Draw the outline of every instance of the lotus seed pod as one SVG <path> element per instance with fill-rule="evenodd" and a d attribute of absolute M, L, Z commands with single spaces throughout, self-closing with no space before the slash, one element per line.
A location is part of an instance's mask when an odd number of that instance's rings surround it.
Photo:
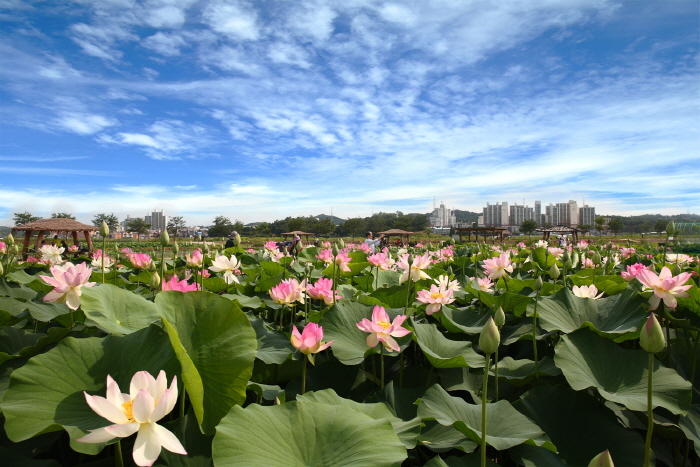
<path fill-rule="evenodd" d="M 241 238 L 240 235 L 236 232 L 234 236 L 233 242 L 234 246 L 239 246 L 241 242 Z"/>
<path fill-rule="evenodd" d="M 168 232 L 166 231 L 168 230 L 164 230 L 161 234 L 160 238 L 160 242 L 163 247 L 167 246 L 170 241 Z"/>
<path fill-rule="evenodd" d="M 158 272 L 153 272 L 153 273 L 150 279 L 150 285 L 151 289 L 160 289 L 161 279 L 159 275 Z"/>
<path fill-rule="evenodd" d="M 174 241 L 172 247 L 172 251 L 174 255 L 177 255 L 179 251 L 179 246 L 177 242 L 178 241 Z"/>
<path fill-rule="evenodd" d="M 587 467 L 615 467 L 608 449 L 593 458 Z"/>
<path fill-rule="evenodd" d="M 535 289 L 538 291 L 542 289 L 543 287 L 543 281 L 541 277 L 542 276 L 538 276 L 535 282 Z"/>
<path fill-rule="evenodd" d="M 15 243 L 13 235 L 10 233 L 9 235 L 8 233 L 6 240 L 7 240 L 7 244 L 11 246 L 12 245 Z"/>
<path fill-rule="evenodd" d="M 110 231 L 108 224 L 103 220 L 99 229 L 99 233 L 102 237 L 106 237 L 109 235 Z"/>
<path fill-rule="evenodd" d="M 506 319 L 505 314 L 501 306 L 499 306 L 495 314 L 494 315 L 494 321 L 496 325 L 500 328 L 505 325 Z"/>
<path fill-rule="evenodd" d="M 647 320 L 643 326 L 640 335 L 640 346 L 646 351 L 650 353 L 657 353 L 662 351 L 665 347 L 665 339 L 662 328 L 656 317 L 655 313 L 651 313 Z"/>
<path fill-rule="evenodd" d="M 560 271 L 556 264 L 555 262 L 550 269 L 550 277 L 555 280 L 560 276 Z"/>
<path fill-rule="evenodd" d="M 479 346 L 486 355 L 496 352 L 500 343 L 500 333 L 494 321 L 493 317 L 489 317 L 488 322 L 484 326 L 481 332 L 479 340 Z"/>
<path fill-rule="evenodd" d="M 338 255 L 339 253 L 339 249 L 337 245 L 337 244 L 333 246 L 332 250 L 332 254 L 334 257 Z"/>

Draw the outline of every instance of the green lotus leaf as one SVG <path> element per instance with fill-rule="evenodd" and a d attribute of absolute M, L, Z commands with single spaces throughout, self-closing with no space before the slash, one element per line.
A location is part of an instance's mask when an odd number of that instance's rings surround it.
<path fill-rule="evenodd" d="M 180 467 L 213 467 L 212 450 L 212 444 L 213 436 L 204 435 L 200 431 L 196 417 L 191 412 L 171 422 L 162 425 L 172 432 L 182 444 L 188 455 L 182 455 L 170 452 L 165 449 L 161 449 L 161 454 L 155 466 Z"/>
<path fill-rule="evenodd" d="M 686 416 L 680 418 L 679 426 L 689 440 L 693 440 L 693 446 L 697 455 L 700 456 L 700 405 L 694 404 Z"/>
<path fill-rule="evenodd" d="M 467 453 L 472 452 L 476 449 L 478 445 L 467 437 L 466 435 L 453 426 L 445 426 L 435 421 L 426 421 L 426 427 L 422 429 L 418 439 L 421 444 L 434 452 L 442 453 L 453 449 L 457 449 Z"/>
<path fill-rule="evenodd" d="M 503 308 L 504 312 L 508 313 L 512 312 L 517 316 L 521 316 L 525 311 L 529 303 L 531 303 L 534 299 L 530 297 L 507 291 L 504 294 L 496 295 L 473 288 L 466 284 L 465 290 L 475 296 L 487 307 L 495 311 L 499 307 Z"/>
<path fill-rule="evenodd" d="M 42 275 L 32 275 L 28 274 L 23 270 L 18 270 L 7 275 L 7 279 L 26 286 L 37 292 L 45 294 L 51 291 L 54 287 L 43 281 L 40 277 Z M 51 274 L 43 274 L 47 275 L 51 278 Z"/>
<path fill-rule="evenodd" d="M 184 384 L 203 433 L 213 435 L 215 427 L 233 405 L 244 403 L 246 396 L 245 391 L 252 371 L 257 349 L 256 335 L 246 315 L 230 300 L 208 292 L 188 292 L 166 291 L 158 294 L 155 301 L 158 313 L 162 318 L 176 354 L 183 368 L 182 375 Z"/>
<path fill-rule="evenodd" d="M 258 309 L 263 307 L 263 301 L 259 297 L 255 296 L 251 296 L 236 294 L 223 294 L 224 297 L 238 302 L 238 306 L 242 308 Z"/>
<path fill-rule="evenodd" d="M 619 348 L 615 343 L 587 329 L 583 329 L 564 336 L 555 348 L 555 363 L 561 369 L 569 384 L 575 390 L 582 390 L 594 386 L 605 399 L 622 404 L 631 410 L 646 411 L 647 403 L 648 355 L 644 350 L 627 350 Z M 653 373 L 653 407 L 661 406 L 676 414 L 685 414 L 690 409 L 691 399 L 691 384 L 678 375 L 674 370 L 665 367 L 655 358 Z"/>
<path fill-rule="evenodd" d="M 291 345 L 290 340 L 284 333 L 274 330 L 268 328 L 263 319 L 250 319 L 251 324 L 256 334 L 257 340 L 257 352 L 256 357 L 268 364 L 279 364 L 284 362 L 296 349 Z"/>
<path fill-rule="evenodd" d="M 508 401 L 502 400 L 497 402 L 487 404 L 487 420 L 486 443 L 498 450 L 504 450 L 523 443 L 540 446 L 556 453 L 555 447 L 544 432 L 534 423 L 515 409 Z M 440 386 L 436 384 L 429 389 L 422 398 L 418 410 L 418 415 L 424 418 L 433 419 L 445 426 L 453 426 L 469 437 L 475 443 L 480 444 L 482 435 L 481 428 L 481 405 L 469 404 L 460 397 L 452 397 Z"/>
<path fill-rule="evenodd" d="M 395 416 L 384 403 L 360 403 L 347 399 L 342 398 L 335 393 L 331 388 L 326 390 L 311 392 L 297 396 L 297 401 L 306 402 L 316 402 L 329 405 L 342 405 L 361 412 L 376 420 L 389 420 L 399 438 L 409 450 L 415 447 L 420 430 L 422 421 L 418 417 L 405 421 Z"/>
<path fill-rule="evenodd" d="M 205 290 L 207 290 L 213 293 L 219 293 L 217 292 L 227 291 L 229 287 L 225 280 L 219 277 L 210 277 L 202 280 L 202 284 Z"/>
<path fill-rule="evenodd" d="M 488 319 L 492 314 L 483 312 L 479 313 L 475 308 L 471 307 L 455 309 L 450 307 L 444 306 L 439 315 L 439 320 L 448 331 L 453 332 L 465 332 L 469 334 L 479 334 L 482 330 Z"/>
<path fill-rule="evenodd" d="M 0 363 L 13 358 L 17 358 L 21 357 L 28 358 L 37 354 L 47 345 L 58 342 L 69 333 L 70 329 L 56 327 L 48 329 L 48 334 L 42 333 L 30 333 L 24 330 L 9 327 L 0 328 Z"/>
<path fill-rule="evenodd" d="M 453 456 L 443 459 L 437 456 L 426 463 L 424 467 L 481 467 L 481 457 L 479 453 L 459 457 Z M 486 458 L 486 466 L 491 467 L 498 467 L 499 465 L 490 459 Z"/>
<path fill-rule="evenodd" d="M 595 285 L 598 290 L 603 292 L 607 295 L 615 295 L 627 288 L 628 284 L 620 275 L 596 275 L 594 280 L 593 271 L 595 270 L 587 268 L 582 270 L 571 276 L 569 278 L 573 284 L 578 286 L 587 285 Z M 598 271 L 602 270 L 598 267 Z"/>
<path fill-rule="evenodd" d="M 551 296 L 540 299 L 537 310 L 541 327 L 548 331 L 561 331 L 565 333 L 570 333 L 585 326 L 604 336 L 612 338 L 618 335 L 638 330 L 645 320 L 647 313 L 645 306 L 646 302 L 641 296 L 631 289 L 626 290 L 620 294 L 596 300 L 588 298 L 581 298 L 576 296 L 568 289 L 564 289 Z M 528 314 L 534 313 L 534 303 L 528 306 Z"/>
<path fill-rule="evenodd" d="M 407 456 L 406 449 L 387 420 L 375 420 L 361 412 L 344 405 L 331 405 L 313 402 L 290 402 L 282 405 L 270 406 L 252 405 L 244 409 L 236 405 L 219 424 L 213 443 L 213 457 L 216 465 L 233 465 L 240 467 L 398 467 Z"/>
<path fill-rule="evenodd" d="M 498 369 L 499 373 L 499 379 L 504 379 L 510 383 L 517 386 L 521 386 L 527 383 L 536 377 L 535 368 L 535 362 L 527 359 L 521 359 L 515 360 L 511 357 L 504 357 L 499 363 Z M 561 371 L 549 357 L 545 356 L 540 359 L 538 364 L 539 374 L 542 375 L 555 376 L 561 374 Z M 495 376 L 495 369 L 492 364 L 490 370 L 490 374 Z"/>
<path fill-rule="evenodd" d="M 383 303 L 385 307 L 394 308 L 406 307 L 408 289 L 406 284 L 387 287 L 382 287 L 380 283 L 380 287 L 368 296 L 378 299 Z"/>
<path fill-rule="evenodd" d="M 430 363 L 436 368 L 484 367 L 485 363 L 485 357 L 475 352 L 470 341 L 453 341 L 448 339 L 438 330 L 436 325 L 432 324 L 414 324 L 414 329 L 413 338 L 419 346 Z"/>
<path fill-rule="evenodd" d="M 26 300 L 31 300 L 37 296 L 37 292 L 29 289 L 21 285 L 19 286 L 15 286 L 9 283 L 4 279 L 0 279 L 0 296 L 2 296 Z"/>
<path fill-rule="evenodd" d="M 81 303 L 81 308 L 87 317 L 93 321 L 102 329 L 109 333 L 116 334 L 129 334 L 144 328 L 159 320 L 154 303 L 133 292 L 108 284 L 101 284 L 90 288 L 82 288 Z"/>
<path fill-rule="evenodd" d="M 55 348 L 32 358 L 22 367 L 12 371 L 9 386 L 2 399 L 2 407 L 5 418 L 5 429 L 8 436 L 14 442 L 23 441 L 41 433 L 65 429 L 70 436 L 72 449 L 87 454 L 97 454 L 105 444 L 91 444 L 74 441 L 87 434 L 87 430 L 109 426 L 110 422 L 96 414 L 86 403 L 83 391 L 91 395 L 106 396 L 106 375 L 112 376 L 124 392 L 127 388 L 134 374 L 139 371 L 147 371 L 155 376 L 163 369 L 166 373 L 169 383 L 180 368 L 166 333 L 155 324 L 126 336 L 109 336 L 105 338 L 65 338 Z"/>
<path fill-rule="evenodd" d="M 515 408 L 540 426 L 548 435 L 557 448 L 561 465 L 577 467 L 587 467 L 591 459 L 602 451 L 609 449 L 616 467 L 635 467 L 643 464 L 644 454 L 644 442 L 637 432 L 619 424 L 615 414 L 592 396 L 583 392 L 577 392 L 565 386 L 558 385 L 551 387 L 542 386 L 534 388 L 526 393 L 514 404 Z M 531 465 L 558 465 L 553 463 L 542 464 L 534 462 L 538 458 L 537 451 L 545 451 L 541 449 L 516 449 L 517 456 L 534 461 Z"/>

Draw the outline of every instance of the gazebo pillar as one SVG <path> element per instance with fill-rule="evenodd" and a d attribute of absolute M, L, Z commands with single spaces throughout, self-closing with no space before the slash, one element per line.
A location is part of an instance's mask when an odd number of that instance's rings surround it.
<path fill-rule="evenodd" d="M 88 248 L 88 250 L 91 254 L 92 250 L 92 245 L 90 231 L 84 231 L 84 233 L 86 240 Z M 77 234 L 76 232 L 76 236 L 77 238 Z"/>
<path fill-rule="evenodd" d="M 38 234 L 35 249 L 36 253 L 37 252 L 39 251 L 41 246 L 41 242 L 43 239 L 44 235 L 44 231 L 42 230 L 38 232 Z"/>
<path fill-rule="evenodd" d="M 78 231 L 73 231 L 72 234 L 73 239 L 74 243 L 74 245 L 79 245 Z"/>
<path fill-rule="evenodd" d="M 22 255 L 25 255 L 28 251 L 30 243 L 31 237 L 31 230 L 30 232 L 29 230 L 25 232 L 25 236 L 23 244 Z"/>

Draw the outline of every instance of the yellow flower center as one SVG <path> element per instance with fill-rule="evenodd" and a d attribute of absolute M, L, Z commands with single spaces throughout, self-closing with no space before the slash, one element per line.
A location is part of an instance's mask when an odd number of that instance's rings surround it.
<path fill-rule="evenodd" d="M 378 321 L 377 324 L 378 324 L 384 329 L 386 329 L 391 326 L 391 323 L 384 321 Z"/>
<path fill-rule="evenodd" d="M 134 421 L 133 412 L 133 402 L 134 401 L 131 400 L 124 402 L 121 407 L 125 415 L 130 421 Z"/>
<path fill-rule="evenodd" d="M 433 292 L 435 293 L 430 293 L 430 297 L 433 299 L 435 299 L 442 298 L 443 296 L 442 294 L 438 292 Z"/>

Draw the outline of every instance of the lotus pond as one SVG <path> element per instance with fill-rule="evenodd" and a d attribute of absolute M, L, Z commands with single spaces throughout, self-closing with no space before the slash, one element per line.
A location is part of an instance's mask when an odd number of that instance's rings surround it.
<path fill-rule="evenodd" d="M 36 258 L 22 260 L 11 241 L 0 244 L 0 416 L 3 464 L 27 467 L 141 465 L 176 466 L 335 467 L 584 466 L 700 466 L 700 396 L 698 382 L 700 299 L 698 258 L 649 249 L 580 243 L 557 249 L 540 242 L 508 249 L 482 244 L 437 244 L 372 252 L 365 244 L 299 248 L 289 256 L 270 243 L 261 249 L 212 250 L 206 244 L 183 251 L 163 238 L 171 253 L 99 250 L 89 257 L 48 246 Z"/>

